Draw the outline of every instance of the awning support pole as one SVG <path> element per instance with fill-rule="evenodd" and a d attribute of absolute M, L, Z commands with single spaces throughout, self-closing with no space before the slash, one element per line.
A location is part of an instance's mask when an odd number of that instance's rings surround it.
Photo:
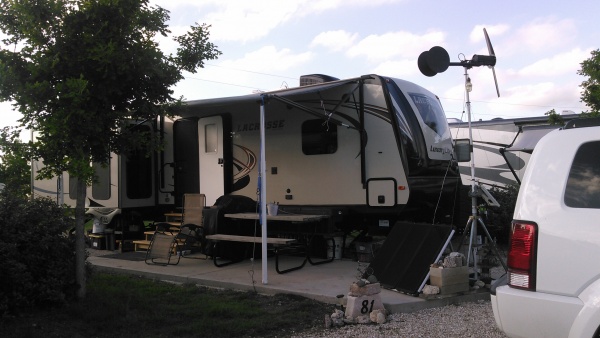
<path fill-rule="evenodd" d="M 261 238 L 262 268 L 262 284 L 268 284 L 267 259 L 267 226 L 266 203 L 266 176 L 265 143 L 265 118 L 264 97 L 263 95 L 260 106 L 260 149 L 259 176 L 261 177 L 260 184 L 260 193 L 259 197 L 260 201 Z"/>

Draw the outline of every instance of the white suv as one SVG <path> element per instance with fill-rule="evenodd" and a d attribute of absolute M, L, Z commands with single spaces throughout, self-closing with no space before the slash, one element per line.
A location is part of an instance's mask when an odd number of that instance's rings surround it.
<path fill-rule="evenodd" d="M 492 288 L 491 299 L 496 325 L 510 337 L 600 337 L 600 119 L 582 119 L 569 122 L 565 128 L 548 133 L 537 145 L 529 162 L 520 188 L 512 223 L 508 259 L 507 285 Z"/>

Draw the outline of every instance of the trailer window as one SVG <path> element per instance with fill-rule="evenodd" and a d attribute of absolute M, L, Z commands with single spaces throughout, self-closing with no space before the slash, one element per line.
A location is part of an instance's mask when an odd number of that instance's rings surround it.
<path fill-rule="evenodd" d="M 394 107 L 396 118 L 397 123 L 400 131 L 400 138 L 406 152 L 412 157 L 418 157 L 418 152 L 416 147 L 415 142 L 414 136 L 411 130 L 409 122 L 406 117 L 404 113 L 400 107 L 396 99 L 396 95 L 392 94 L 392 102 Z"/>
<path fill-rule="evenodd" d="M 76 200 L 77 198 L 77 189 L 78 179 L 75 177 L 69 175 L 69 198 L 73 200 Z"/>
<path fill-rule="evenodd" d="M 110 183 L 111 185 L 110 176 L 110 159 L 108 165 L 103 166 L 98 163 L 93 163 L 93 167 L 95 171 L 96 179 L 92 186 L 92 198 L 99 200 L 106 200 L 110 198 Z"/>
<path fill-rule="evenodd" d="M 204 131 L 205 139 L 205 153 L 217 153 L 218 149 L 218 130 L 216 124 L 206 124 L 205 127 L 205 133 Z"/>
<path fill-rule="evenodd" d="M 419 113 L 422 119 L 425 124 L 439 135 L 444 136 L 448 128 L 446 118 L 444 113 L 439 102 L 434 100 L 430 97 L 422 94 L 413 93 L 409 93 L 409 94 L 418 110 Z"/>
<path fill-rule="evenodd" d="M 302 150 L 305 155 L 309 155 L 332 154 L 336 152 L 338 147 L 337 132 L 337 125 L 322 119 L 317 119 L 311 120 L 304 121 L 301 128 L 302 130 Z"/>
<path fill-rule="evenodd" d="M 92 165 L 95 171 L 96 179 L 92 186 L 92 198 L 96 200 L 106 200 L 110 198 L 110 159 L 109 164 L 104 167 L 100 164 L 95 162 Z M 69 175 L 69 198 L 73 200 L 77 200 L 77 190 L 78 178 Z"/>
<path fill-rule="evenodd" d="M 600 209 L 600 158 L 598 155 L 600 152 L 600 141 L 595 141 L 581 145 L 576 154 L 570 171 L 565 192 L 564 201 L 567 206 L 574 208 L 587 208 Z"/>
<path fill-rule="evenodd" d="M 393 112 L 398 130 L 399 140 L 399 146 L 405 157 L 413 160 L 402 161 L 409 166 L 404 169 L 408 170 L 411 167 L 415 166 L 419 166 L 420 158 L 417 144 L 422 137 L 419 126 L 420 126 L 415 114 L 409 106 L 409 103 L 395 82 L 389 82 L 388 88 L 393 108 Z"/>

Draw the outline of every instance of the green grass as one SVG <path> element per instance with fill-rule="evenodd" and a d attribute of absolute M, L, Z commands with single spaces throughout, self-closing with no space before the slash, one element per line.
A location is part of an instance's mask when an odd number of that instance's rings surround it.
<path fill-rule="evenodd" d="M 39 310 L 14 318 L 4 318 L 0 323 L 0 331 L 3 337 L 194 337 L 202 336 L 211 337 L 264 337 L 287 336 L 294 332 L 301 332 L 315 326 L 322 326 L 324 315 L 333 311 L 334 306 L 291 295 L 262 296 L 255 293 L 212 289 L 191 285 L 178 285 L 127 275 L 97 273 L 88 280 L 87 296 L 84 300 L 72 303 L 57 309 Z"/>

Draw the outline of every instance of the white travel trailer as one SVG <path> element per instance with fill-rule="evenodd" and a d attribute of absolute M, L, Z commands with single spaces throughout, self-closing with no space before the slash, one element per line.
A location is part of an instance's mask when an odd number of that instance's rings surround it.
<path fill-rule="evenodd" d="M 445 114 L 437 97 L 422 87 L 406 81 L 373 75 L 341 80 L 322 75 L 310 75 L 301 77 L 300 87 L 235 97 L 190 101 L 180 111 L 172 124 L 158 121 L 148 126 L 165 137 L 165 150 L 151 158 L 128 158 L 113 155 L 109 168 L 97 168 L 98 181 L 88 192 L 87 211 L 107 226 L 127 226 L 138 219 L 163 219 L 161 213 L 180 207 L 183 193 L 204 193 L 209 207 L 222 195 L 239 195 L 257 199 L 259 146 L 261 142 L 259 114 L 262 104 L 265 116 L 266 201 L 279 203 L 281 211 L 327 214 L 339 229 L 362 229 L 386 233 L 397 220 L 449 223 L 454 210 L 455 191 L 460 183 L 457 164 L 452 160 L 453 142 Z M 56 182 L 34 181 L 34 193 L 54 196 L 68 204 L 74 205 L 74 195 L 70 194 L 69 178 L 65 174 L 62 179 L 63 193 L 56 193 Z"/>
<path fill-rule="evenodd" d="M 374 75 L 342 80 L 320 75 L 301 77 L 301 87 L 245 96 L 189 101 L 174 124 L 175 194 L 198 192 L 205 194 L 209 205 L 225 194 L 242 195 L 256 199 L 258 184 L 258 156 L 261 141 L 259 115 L 262 104 L 265 112 L 266 201 L 279 203 L 281 209 L 327 214 L 344 227 L 386 231 L 399 219 L 430 222 L 447 222 L 453 210 L 453 199 L 458 180 L 457 166 L 452 160 L 453 144 L 446 118 L 438 98 L 426 89 L 406 81 Z M 323 82 L 303 86 L 307 82 Z"/>

